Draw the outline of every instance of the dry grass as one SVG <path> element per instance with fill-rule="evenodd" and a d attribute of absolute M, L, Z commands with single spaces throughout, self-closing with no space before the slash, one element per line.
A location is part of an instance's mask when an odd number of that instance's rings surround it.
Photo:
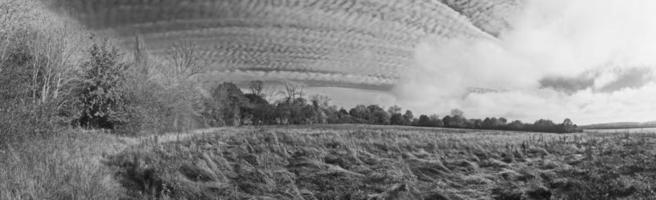
<path fill-rule="evenodd" d="M 121 138 L 103 133 L 71 130 L 45 138 L 37 138 L 21 143 L 3 143 L 0 152 L 0 199 L 269 199 L 527 199 L 654 199 L 656 178 L 656 134 L 587 133 L 570 135 L 534 133 L 349 125 L 322 126 L 226 128 L 199 131 L 183 135 L 173 134 L 136 138 Z"/>
<path fill-rule="evenodd" d="M 653 199 L 656 164 L 654 146 L 656 134 L 586 134 L 564 135 L 519 132 L 473 131 L 349 125 L 344 126 L 286 127 L 248 128 L 215 130 L 216 134 L 201 134 L 184 140 L 164 143 L 144 142 L 108 159 L 106 163 L 118 169 L 117 178 L 126 189 L 128 199 L 140 199 L 156 197 L 162 199 Z"/>
<path fill-rule="evenodd" d="M 112 178 L 113 171 L 100 162 L 103 156 L 117 153 L 125 148 L 127 143 L 118 138 L 107 134 L 77 130 L 71 130 L 44 138 L 33 137 L 28 141 L 17 143 L 4 143 L 0 151 L 0 199 L 6 200 L 37 199 L 78 199 L 82 200 L 93 199 L 117 199 L 124 193 L 120 184 Z"/>

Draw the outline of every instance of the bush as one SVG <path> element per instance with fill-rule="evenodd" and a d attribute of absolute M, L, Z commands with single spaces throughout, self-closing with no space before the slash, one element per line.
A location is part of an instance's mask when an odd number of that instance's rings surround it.
<path fill-rule="evenodd" d="M 162 101 L 157 91 L 164 91 L 160 86 L 155 83 L 138 78 L 130 75 L 127 82 L 121 90 L 123 94 L 123 104 L 125 112 L 124 120 L 114 129 L 116 133 L 123 134 L 128 134 L 132 135 L 144 133 L 158 133 L 170 130 L 171 126 L 167 123 L 172 120 L 168 119 L 172 112 Z"/>
<path fill-rule="evenodd" d="M 1 73 L 0 74 L 0 100 L 7 102 L 12 99 L 25 98 L 29 97 L 30 89 L 29 90 L 32 78 L 32 74 L 28 66 L 33 59 L 26 42 L 21 41 L 11 46 L 4 60 L 0 64 Z"/>
<path fill-rule="evenodd" d="M 66 66 L 61 58 L 65 53 L 56 51 L 58 44 L 48 45 L 58 34 L 46 35 L 30 29 L 21 29 L 13 33 L 14 37 L 8 38 L 3 45 L 7 48 L 0 56 L 0 141 L 10 141 L 27 139 L 37 135 L 43 136 L 51 134 L 58 129 L 64 120 L 58 115 L 61 107 L 61 98 L 54 94 L 59 94 L 60 87 L 53 76 L 60 75 L 58 80 L 64 79 L 62 67 Z M 38 49 L 46 45 L 50 49 Z"/>
<path fill-rule="evenodd" d="M 114 129 L 119 125 L 127 122 L 129 109 L 125 99 L 125 95 L 121 89 L 125 79 L 125 72 L 129 67 L 129 65 L 119 62 L 120 55 L 117 48 L 109 46 L 106 41 L 103 45 L 94 44 L 89 51 L 89 61 L 85 62 L 81 67 L 81 72 L 73 94 L 75 100 L 75 106 L 79 111 L 79 116 L 76 124 L 88 128 Z"/>

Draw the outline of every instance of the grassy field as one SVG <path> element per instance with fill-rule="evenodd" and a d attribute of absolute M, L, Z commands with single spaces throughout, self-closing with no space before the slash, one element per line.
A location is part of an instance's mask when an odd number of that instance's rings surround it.
<path fill-rule="evenodd" d="M 96 131 L 69 130 L 55 136 L 34 139 L 23 143 L 3 143 L 0 152 L 0 199 L 263 199 L 522 199 L 656 199 L 656 133 L 585 133 L 564 135 L 537 133 L 356 125 L 318 125 L 314 126 L 221 128 L 184 134 L 170 134 L 137 138 L 120 137 Z"/>
<path fill-rule="evenodd" d="M 586 133 L 566 135 L 518 132 L 483 131 L 352 125 L 322 126 L 226 128 L 181 139 L 173 135 L 148 139 L 127 148 L 120 153 L 106 157 L 104 163 L 115 171 L 115 179 L 125 188 L 125 199 L 404 199 L 655 199 L 656 167 L 655 151 L 656 134 L 622 134 Z"/>

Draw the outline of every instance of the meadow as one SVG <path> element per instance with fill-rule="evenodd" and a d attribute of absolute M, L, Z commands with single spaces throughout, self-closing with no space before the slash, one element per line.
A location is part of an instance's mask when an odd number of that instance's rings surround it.
<path fill-rule="evenodd" d="M 96 132 L 72 130 L 49 139 L 32 141 L 23 146 L 15 145 L 0 152 L 0 198 L 5 199 L 455 199 L 654 199 L 656 171 L 655 147 L 656 133 L 596 133 L 560 134 L 360 125 L 316 125 L 312 126 L 281 126 L 222 128 L 183 134 L 170 134 L 142 137 L 122 137 Z"/>

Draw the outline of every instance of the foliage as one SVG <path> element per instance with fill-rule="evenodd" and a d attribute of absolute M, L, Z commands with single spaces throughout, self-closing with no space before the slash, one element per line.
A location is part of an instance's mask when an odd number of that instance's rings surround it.
<path fill-rule="evenodd" d="M 398 113 L 393 113 L 390 118 L 390 124 L 393 125 L 406 125 L 406 123 L 402 114 Z"/>
<path fill-rule="evenodd" d="M 113 129 L 122 124 L 127 122 L 127 113 L 131 111 L 125 101 L 126 99 L 125 95 L 121 89 L 124 82 L 129 65 L 119 61 L 121 55 L 117 48 L 111 46 L 106 42 L 103 44 L 94 44 L 89 51 L 89 60 L 81 66 L 81 71 L 78 82 L 76 82 L 72 96 L 76 97 L 75 105 L 80 112 L 77 122 L 80 126 L 91 128 L 96 128 Z"/>
<path fill-rule="evenodd" d="M 174 110 L 166 104 L 164 97 L 173 92 L 168 91 L 159 84 L 148 78 L 149 74 L 142 71 L 135 67 L 131 67 L 127 72 L 124 82 L 119 89 L 123 94 L 123 98 L 124 105 L 128 106 L 125 122 L 114 131 L 121 134 L 135 135 L 146 134 L 159 133 L 167 131 L 173 131 L 172 121 L 171 117 Z"/>

